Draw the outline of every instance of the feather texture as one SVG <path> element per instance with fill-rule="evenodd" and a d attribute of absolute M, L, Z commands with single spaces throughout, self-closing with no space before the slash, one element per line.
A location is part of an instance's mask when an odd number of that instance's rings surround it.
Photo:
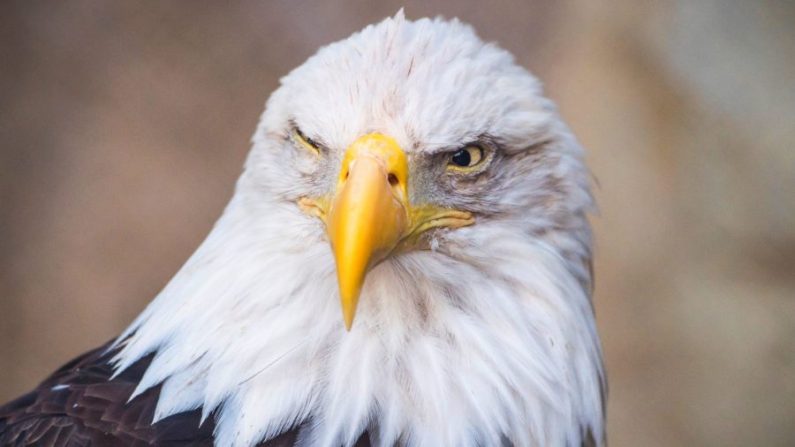
<path fill-rule="evenodd" d="M 131 394 L 152 359 L 151 355 L 143 358 L 115 378 L 111 379 L 113 370 L 109 362 L 111 357 L 107 345 L 86 353 L 63 366 L 32 391 L 0 408 L 0 446 L 72 447 L 123 446 L 213 446 L 214 416 L 200 423 L 201 410 L 182 412 L 153 423 L 154 410 L 159 398 L 160 388 L 155 386 L 130 401 Z M 290 447 L 295 445 L 301 426 L 287 428 L 273 438 L 260 442 L 257 447 Z M 356 441 L 356 447 L 370 446 L 365 435 Z"/>

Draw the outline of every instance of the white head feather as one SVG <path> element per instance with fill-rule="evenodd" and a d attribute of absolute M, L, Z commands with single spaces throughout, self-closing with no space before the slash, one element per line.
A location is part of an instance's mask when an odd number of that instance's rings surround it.
<path fill-rule="evenodd" d="M 592 207 L 588 176 L 579 146 L 540 91 L 539 82 L 496 45 L 484 44 L 469 27 L 457 21 L 430 20 L 406 21 L 401 13 L 325 48 L 281 80 L 282 86 L 272 94 L 253 139 L 253 147 L 231 202 L 206 240 L 167 286 L 121 337 L 116 367 L 118 373 L 148 353 L 157 352 L 136 392 L 163 384 L 155 419 L 202 406 L 205 415 L 217 412 L 216 445 L 249 446 L 308 420 L 299 437 L 302 445 L 350 445 L 367 429 L 374 445 L 460 446 L 477 445 L 579 445 L 590 435 L 600 445 L 603 438 L 603 378 L 600 350 L 590 300 L 590 231 L 585 215 Z M 471 211 L 477 216 L 474 226 L 431 234 L 431 248 L 389 257 L 367 275 L 354 328 L 347 333 L 341 319 L 334 260 L 321 222 L 301 212 L 295 202 L 301 197 L 330 191 L 345 147 L 361 135 L 376 131 L 393 136 L 408 153 L 412 171 L 411 197 Z M 472 181 L 419 172 L 430 155 L 488 137 L 498 149 L 489 171 Z M 324 163 L 295 148 L 288 135 L 295 124 L 330 150 Z"/>

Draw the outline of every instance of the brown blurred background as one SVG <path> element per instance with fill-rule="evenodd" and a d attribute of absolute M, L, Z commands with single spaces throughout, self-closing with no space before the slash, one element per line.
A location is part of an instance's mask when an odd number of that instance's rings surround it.
<path fill-rule="evenodd" d="M 681 0 L 668 2 L 516 0 L 485 4 L 475 1 L 405 2 L 408 18 L 441 14 L 471 22 L 485 39 L 499 42 L 546 82 L 548 92 L 589 151 L 590 163 L 598 181 L 596 308 L 610 377 L 609 434 L 612 446 L 788 446 L 795 441 L 795 1 Z M 22 393 L 63 362 L 119 333 L 164 285 L 203 238 L 229 198 L 264 101 L 280 77 L 323 45 L 394 13 L 403 3 L 340 2 L 180 2 L 28 1 L 4 2 L 0 8 L 0 295 L 0 402 Z"/>

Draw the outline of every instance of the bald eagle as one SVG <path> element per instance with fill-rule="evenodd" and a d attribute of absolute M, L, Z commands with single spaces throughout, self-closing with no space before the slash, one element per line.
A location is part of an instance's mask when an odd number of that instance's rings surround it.
<path fill-rule="evenodd" d="M 467 24 L 439 19 L 406 20 L 401 13 L 325 47 L 285 77 L 268 101 L 232 199 L 205 241 L 140 316 L 117 339 L 68 363 L 28 394 L 0 408 L 0 445 L 31 446 L 164 445 L 266 446 L 563 446 L 604 445 L 605 382 L 591 299 L 591 233 L 587 216 L 594 206 L 582 150 L 536 81 L 506 50 L 480 40 Z"/>

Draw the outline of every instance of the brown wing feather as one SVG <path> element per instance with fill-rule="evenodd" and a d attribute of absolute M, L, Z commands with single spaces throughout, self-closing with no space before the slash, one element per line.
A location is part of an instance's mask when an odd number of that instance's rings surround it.
<path fill-rule="evenodd" d="M 215 424 L 213 416 L 200 425 L 201 409 L 180 413 L 151 424 L 160 389 L 156 386 L 126 403 L 152 359 L 151 355 L 142 359 L 111 381 L 112 370 L 106 345 L 82 355 L 59 369 L 32 391 L 0 408 L 0 446 L 74 447 L 85 446 L 212 446 Z M 294 445 L 301 427 L 295 427 L 276 437 L 258 444 L 263 447 L 288 447 Z"/>

